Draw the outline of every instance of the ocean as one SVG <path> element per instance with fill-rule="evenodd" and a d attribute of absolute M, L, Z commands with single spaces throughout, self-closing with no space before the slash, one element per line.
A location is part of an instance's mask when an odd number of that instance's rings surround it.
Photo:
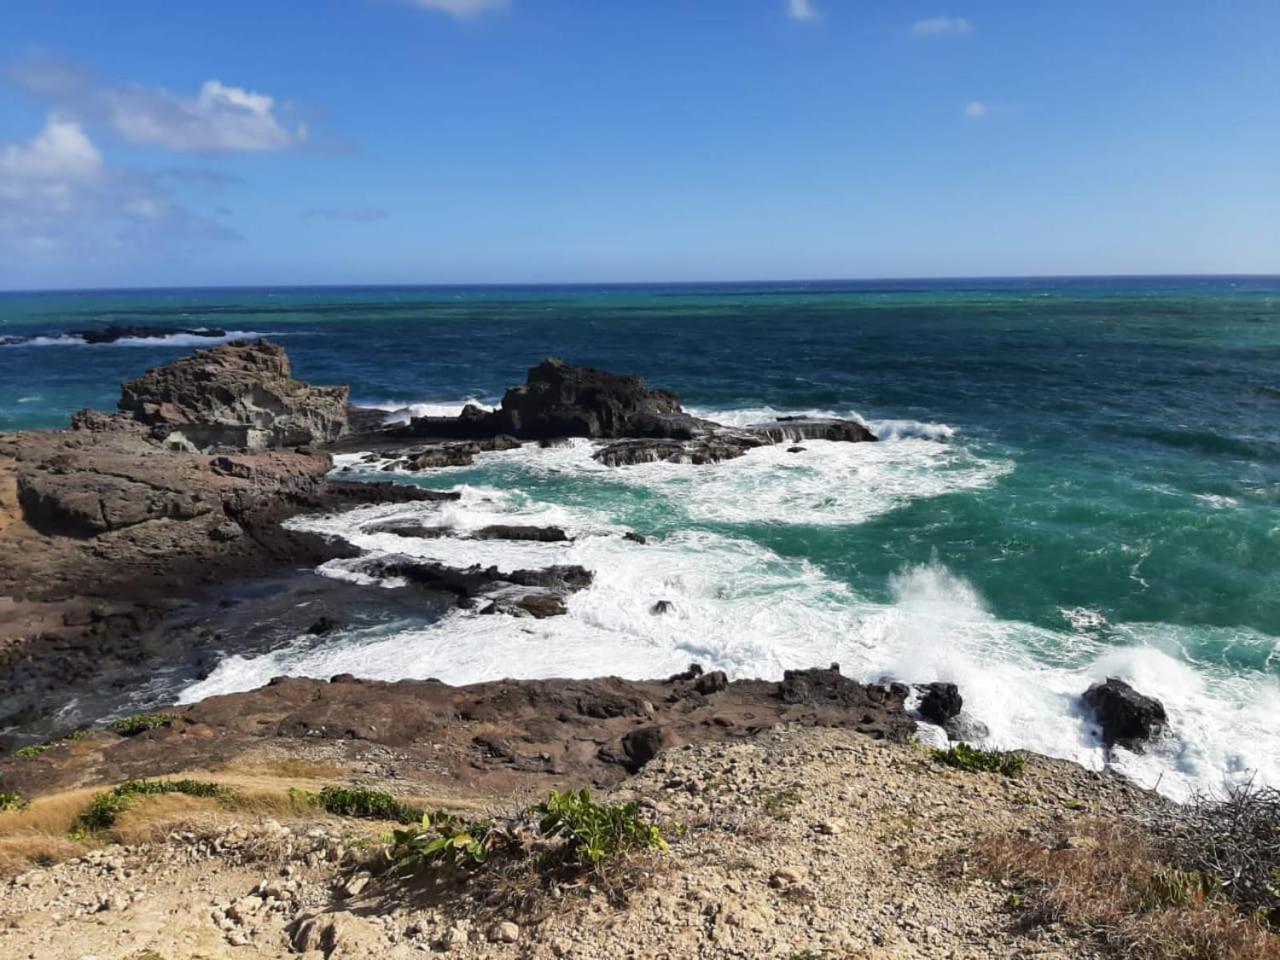
<path fill-rule="evenodd" d="M 437 677 L 453 684 L 508 676 L 666 676 L 693 661 L 743 677 L 835 662 L 851 677 L 957 681 L 970 712 L 989 727 L 988 746 L 1030 748 L 1100 768 L 1105 753 L 1077 697 L 1094 680 L 1117 675 L 1166 703 L 1172 731 L 1143 754 L 1115 751 L 1119 770 L 1175 796 L 1251 777 L 1280 786 L 1280 278 L 1110 278 L 610 286 L 246 289 L 0 294 L 0 337 L 36 338 L 0 347 L 0 431 L 62 426 L 79 407 L 114 408 L 120 381 L 216 340 L 199 335 L 89 346 L 62 334 L 109 323 L 222 328 L 231 336 L 267 336 L 284 344 L 301 379 L 351 385 L 355 402 L 382 407 L 390 417 L 455 412 L 467 401 L 492 404 L 544 355 L 631 374 L 676 391 L 695 413 L 730 424 L 807 411 L 862 419 L 885 440 L 877 445 L 806 442 L 800 454 L 776 446 L 715 466 L 651 464 L 611 470 L 593 462 L 588 442 L 483 455 L 474 464 L 395 479 L 463 492 L 446 519 L 464 530 L 496 521 L 563 525 L 575 538 L 570 544 L 421 540 L 412 550 L 450 562 L 527 567 L 553 562 L 582 563 L 597 575 L 562 617 L 536 621 L 460 611 L 422 622 L 388 621 L 290 641 L 254 657 L 228 652 L 208 675 L 184 686 L 183 700 L 253 687 L 278 674 Z M 428 507 L 399 504 L 295 523 L 344 535 L 369 552 L 403 551 L 404 542 L 363 528 Z M 356 475 L 389 476 L 343 456 Z M 625 529 L 651 538 L 643 547 L 615 535 Z M 321 573 L 359 577 L 339 560 Z"/>

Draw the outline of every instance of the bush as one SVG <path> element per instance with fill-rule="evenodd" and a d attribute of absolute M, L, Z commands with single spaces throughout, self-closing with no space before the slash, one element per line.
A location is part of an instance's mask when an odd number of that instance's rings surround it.
<path fill-rule="evenodd" d="M 217 784 L 186 779 L 170 781 L 131 779 L 123 782 L 110 791 L 95 794 L 88 808 L 77 817 L 76 834 L 85 834 L 111 827 L 135 797 L 177 793 L 195 797 L 225 799 L 234 798 L 234 792 Z"/>
<path fill-rule="evenodd" d="M 27 806 L 27 802 L 19 793 L 12 791 L 0 791 L 0 811 L 10 811 L 21 810 Z"/>
<path fill-rule="evenodd" d="M 963 743 L 958 743 L 945 750 L 935 749 L 930 752 L 935 761 L 954 768 L 970 772 L 997 772 L 1010 777 L 1020 775 L 1025 767 L 1025 761 L 1021 754 L 982 750 Z"/>
<path fill-rule="evenodd" d="M 605 859 L 627 850 L 665 851 L 669 848 L 662 836 L 660 828 L 641 819 L 636 803 L 605 805 L 592 801 L 588 789 L 576 793 L 551 791 L 547 800 L 533 808 L 539 818 L 539 831 L 546 838 L 562 837 L 565 841 L 570 857 L 583 866 L 597 867 Z"/>
<path fill-rule="evenodd" d="M 14 753 L 15 758 L 23 760 L 34 759 L 54 746 L 54 742 L 46 742 L 21 748 Z"/>
<path fill-rule="evenodd" d="M 165 713 L 156 713 L 152 714 L 143 714 L 122 718 L 112 723 L 109 728 L 121 736 L 130 737 L 154 729 L 168 726 L 178 719 L 177 714 Z"/>
<path fill-rule="evenodd" d="M 353 785 L 349 787 L 326 786 L 319 792 L 318 801 L 321 808 L 334 815 L 377 820 L 388 820 L 404 823 L 412 823 L 422 819 L 424 813 L 421 809 L 406 803 L 387 793 Z"/>
<path fill-rule="evenodd" d="M 767 794 L 763 797 L 762 804 L 764 810 L 772 818 L 785 821 L 790 819 L 793 808 L 798 805 L 801 799 L 800 791 L 793 786 Z"/>
<path fill-rule="evenodd" d="M 664 852 L 669 848 L 660 828 L 643 820 L 635 803 L 613 805 L 599 804 L 586 789 L 576 792 L 551 792 L 546 801 L 504 821 L 468 820 L 444 812 L 423 816 L 420 825 L 393 833 L 389 856 L 405 873 L 438 868 L 456 871 L 473 871 L 498 861 L 509 877 L 522 869 L 525 876 L 537 875 L 548 880 L 587 873 L 602 880 L 604 864 L 627 852 Z"/>

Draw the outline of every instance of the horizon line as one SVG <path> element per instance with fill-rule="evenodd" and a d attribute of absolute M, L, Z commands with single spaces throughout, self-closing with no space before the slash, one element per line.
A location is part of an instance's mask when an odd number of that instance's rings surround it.
<path fill-rule="evenodd" d="M 1278 273 L 1135 273 L 1095 274 L 988 274 L 937 276 L 918 275 L 914 276 L 683 280 L 555 281 L 419 282 L 324 283 L 212 284 L 137 286 L 48 287 L 44 288 L 0 287 L 0 296 L 20 294 L 66 294 L 237 291 L 419 289 L 427 290 L 492 289 L 616 288 L 831 284 L 958 283 L 1029 281 L 1103 280 L 1238 280 L 1280 279 Z"/>

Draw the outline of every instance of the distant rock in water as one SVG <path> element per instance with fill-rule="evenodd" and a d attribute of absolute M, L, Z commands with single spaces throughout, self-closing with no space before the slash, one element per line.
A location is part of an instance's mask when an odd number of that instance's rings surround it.
<path fill-rule="evenodd" d="M 1140 752 L 1143 744 L 1161 731 L 1167 723 L 1167 715 L 1164 706 L 1154 698 L 1143 695 L 1128 684 L 1116 678 L 1107 678 L 1104 683 L 1094 684 L 1083 695 L 1083 702 L 1094 710 L 1101 728 L 1104 742 L 1108 745 L 1118 744 Z"/>
<path fill-rule="evenodd" d="M 348 387 L 318 387 L 293 379 L 288 356 L 280 346 L 261 340 L 226 343 L 157 368 L 123 384 L 119 410 L 152 427 L 153 434 L 171 447 L 190 450 L 207 450 L 220 447 L 255 449 L 333 442 L 347 430 Z"/>
<path fill-rule="evenodd" d="M 228 331 L 217 328 L 180 328 L 139 325 L 113 325 L 103 327 L 54 333 L 38 336 L 12 336 L 0 337 L 0 346 L 20 345 L 35 340 L 73 341 L 78 340 L 86 344 L 97 345 L 108 344 L 127 339 L 149 339 L 162 340 L 178 336 L 218 339 L 228 336 Z"/>
<path fill-rule="evenodd" d="M 108 325 L 107 327 L 69 332 L 66 336 L 77 337 L 90 344 L 100 344 L 113 343 L 122 339 L 161 339 L 173 336 L 188 336 L 214 338 L 220 338 L 227 335 L 227 331 L 215 328 L 202 328 L 192 329 L 126 325 Z"/>

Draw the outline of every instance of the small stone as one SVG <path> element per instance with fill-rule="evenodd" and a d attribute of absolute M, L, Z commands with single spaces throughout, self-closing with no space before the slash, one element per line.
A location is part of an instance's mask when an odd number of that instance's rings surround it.
<path fill-rule="evenodd" d="M 491 931 L 489 937 L 491 941 L 502 943 L 515 943 L 519 938 L 520 932 L 520 928 L 515 922 L 505 921 L 495 925 Z"/>
<path fill-rule="evenodd" d="M 784 866 L 775 871 L 772 876 L 770 881 L 770 885 L 776 888 L 793 885 L 800 882 L 804 876 L 804 872 L 802 868 L 791 866 Z"/>
<path fill-rule="evenodd" d="M 369 874 L 361 872 L 354 875 L 347 881 L 343 888 L 345 896 L 350 897 L 354 897 L 360 894 L 367 885 L 371 878 Z"/>

